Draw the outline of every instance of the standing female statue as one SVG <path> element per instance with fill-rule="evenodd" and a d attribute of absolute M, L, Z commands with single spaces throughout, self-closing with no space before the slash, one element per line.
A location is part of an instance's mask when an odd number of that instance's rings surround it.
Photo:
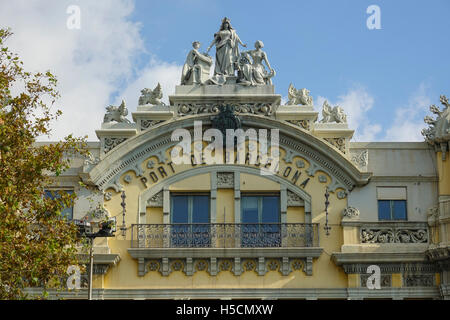
<path fill-rule="evenodd" d="M 241 44 L 244 48 L 246 46 L 240 39 L 235 30 L 231 27 L 230 20 L 225 17 L 222 21 L 220 29 L 217 33 L 214 34 L 214 39 L 208 48 L 206 53 L 208 53 L 212 46 L 215 44 L 216 48 L 216 55 L 215 68 L 214 75 L 234 76 L 234 72 L 237 67 L 237 61 L 239 57 L 239 49 L 238 45 Z"/>

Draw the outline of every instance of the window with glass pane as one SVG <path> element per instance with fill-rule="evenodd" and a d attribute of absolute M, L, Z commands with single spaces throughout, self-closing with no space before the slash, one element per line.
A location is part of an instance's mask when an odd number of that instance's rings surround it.
<path fill-rule="evenodd" d="M 379 220 L 407 220 L 406 207 L 406 200 L 378 200 L 378 212 Z"/>
<path fill-rule="evenodd" d="M 48 198 L 53 199 L 57 199 L 61 197 L 60 192 L 64 192 L 69 194 L 73 194 L 73 190 L 45 190 L 44 193 L 45 197 Z M 73 218 L 73 206 L 69 207 L 64 207 L 61 212 L 61 216 L 66 219 L 68 220 L 72 220 Z"/>
<path fill-rule="evenodd" d="M 241 221 L 242 225 L 241 234 L 241 247 L 278 247 L 281 245 L 280 228 L 280 209 L 279 196 L 254 196 L 250 195 L 241 197 Z"/>
<path fill-rule="evenodd" d="M 210 203 L 209 196 L 205 195 L 171 195 L 171 220 L 172 224 L 171 235 L 171 245 L 175 247 L 210 247 Z"/>

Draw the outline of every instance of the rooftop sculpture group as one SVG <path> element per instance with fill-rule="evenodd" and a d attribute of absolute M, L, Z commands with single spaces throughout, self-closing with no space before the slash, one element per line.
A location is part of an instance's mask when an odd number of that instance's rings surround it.
<path fill-rule="evenodd" d="M 263 42 L 259 40 L 255 42 L 255 49 L 247 51 L 240 52 L 239 45 L 243 47 L 248 47 L 241 40 L 232 26 L 229 19 L 225 17 L 222 22 L 218 32 L 214 34 L 214 38 L 211 43 L 206 52 L 202 54 L 198 50 L 200 47 L 200 42 L 196 41 L 192 43 L 194 49 L 189 52 L 183 68 L 181 79 L 181 85 L 192 84 L 209 84 L 222 85 L 226 83 L 234 83 L 249 86 L 272 84 L 271 79 L 276 73 L 271 67 L 266 54 L 262 49 L 264 46 Z M 213 76 L 209 78 L 210 67 L 212 66 L 212 59 L 208 54 L 214 45 L 216 48 L 215 63 Z M 268 70 L 264 67 L 263 62 L 267 65 Z"/>
<path fill-rule="evenodd" d="M 248 46 L 241 40 L 236 31 L 231 25 L 230 19 L 224 17 L 219 28 L 205 53 L 200 52 L 201 42 L 194 41 L 182 69 L 180 86 L 219 85 L 229 84 L 239 86 L 254 86 L 272 85 L 271 78 L 275 76 L 275 71 L 270 64 L 266 52 L 263 51 L 264 45 L 260 39 L 255 42 L 253 50 L 241 51 L 240 47 Z M 291 83 L 288 89 L 288 99 L 287 106 L 295 106 L 299 105 L 313 108 L 313 98 L 309 95 L 310 91 L 305 88 L 297 90 Z M 139 106 L 166 106 L 161 100 L 163 95 L 160 83 L 153 89 L 145 88 L 141 90 L 141 95 L 138 102 Z M 332 122 L 347 123 L 346 116 L 341 107 L 337 106 L 333 108 L 325 100 L 322 112 L 323 116 L 322 123 L 328 123 Z M 113 121 L 120 122 L 130 122 L 124 117 L 128 114 L 123 101 L 121 106 L 116 107 L 110 106 L 104 120 L 105 123 Z M 237 112 L 255 112 L 267 115 L 272 114 L 272 106 L 261 104 L 235 106 Z M 197 108 L 192 105 L 182 104 L 177 111 L 182 114 L 189 114 L 194 109 L 198 114 L 208 110 L 217 112 L 216 108 L 209 106 L 201 106 Z M 214 45 L 216 50 L 215 60 L 208 54 Z M 214 63 L 212 77 L 210 72 Z"/>

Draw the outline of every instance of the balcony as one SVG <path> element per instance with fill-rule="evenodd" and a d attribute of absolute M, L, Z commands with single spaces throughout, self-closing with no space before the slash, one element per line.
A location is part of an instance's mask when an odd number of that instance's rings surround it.
<path fill-rule="evenodd" d="M 215 275 L 219 272 L 228 270 L 239 276 L 244 271 L 256 271 L 260 276 L 271 270 L 278 270 L 281 274 L 286 275 L 295 270 L 302 270 L 308 275 L 312 275 L 312 267 L 313 259 L 319 257 L 323 250 L 319 245 L 319 225 L 315 223 L 271 223 L 249 224 L 214 223 L 206 224 L 134 224 L 131 228 L 132 237 L 131 246 L 128 250 L 129 254 L 138 261 L 138 275 L 143 276 L 149 271 L 159 271 L 164 277 L 175 271 L 183 271 L 187 276 L 199 271 L 206 271 L 211 275 Z"/>
<path fill-rule="evenodd" d="M 213 223 L 215 224 L 132 224 L 132 248 L 267 248 L 290 247 L 318 247 L 319 243 L 318 230 L 318 224 L 294 223 L 280 223 L 274 224 L 268 223 L 252 224 Z"/>

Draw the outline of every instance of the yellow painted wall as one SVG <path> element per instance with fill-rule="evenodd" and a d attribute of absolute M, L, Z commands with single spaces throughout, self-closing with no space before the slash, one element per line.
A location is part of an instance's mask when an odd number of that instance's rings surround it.
<path fill-rule="evenodd" d="M 270 191 L 279 192 L 280 188 L 279 184 L 271 180 L 266 179 L 261 176 L 258 176 L 242 173 L 240 175 L 240 188 L 241 192 L 250 191 Z"/>
<path fill-rule="evenodd" d="M 305 214 L 304 207 L 288 207 L 287 214 L 287 223 L 304 223 L 305 221 Z"/>
<path fill-rule="evenodd" d="M 210 173 L 205 173 L 207 174 L 201 174 L 196 176 L 190 177 L 172 184 L 169 188 L 170 191 L 205 191 L 209 191 L 211 188 L 210 177 Z"/>
<path fill-rule="evenodd" d="M 218 189 L 217 192 L 216 215 L 216 223 L 234 223 L 235 221 L 234 216 L 235 218 L 234 207 L 234 189 Z"/>
<path fill-rule="evenodd" d="M 305 160 L 306 167 L 302 168 L 296 168 L 296 161 L 302 159 L 296 156 L 290 164 L 282 162 L 280 166 L 281 175 L 286 172 L 286 167 L 291 167 L 290 174 L 283 178 L 291 181 L 296 171 L 301 172 L 295 184 L 299 186 L 305 179 L 310 178 L 304 189 L 312 198 L 312 221 L 320 224 L 319 233 L 320 245 L 324 250 L 320 258 L 313 261 L 313 276 L 308 276 L 302 271 L 294 271 L 288 276 L 283 276 L 277 271 L 270 271 L 264 276 L 260 276 L 254 271 L 246 271 L 240 276 L 235 276 L 228 271 L 219 272 L 217 276 L 210 276 L 205 272 L 197 272 L 192 276 L 187 276 L 181 271 L 172 272 L 169 276 L 165 277 L 157 272 L 149 272 L 143 277 L 138 277 L 138 261 L 131 258 L 127 251 L 130 245 L 131 232 L 127 232 L 125 240 L 120 236 L 108 240 L 111 252 L 120 254 L 121 260 L 117 266 L 110 269 L 105 276 L 104 283 L 104 288 L 343 288 L 347 287 L 350 281 L 344 271 L 333 263 L 330 258 L 331 253 L 340 251 L 340 247 L 343 243 L 343 233 L 340 224 L 341 211 L 347 206 L 347 199 L 338 199 L 335 192 L 330 194 L 329 224 L 332 228 L 329 237 L 325 235 L 323 228 L 325 222 L 324 203 L 325 186 L 332 180 L 327 176 L 327 183 L 319 183 L 318 176 L 325 173 L 317 172 L 314 177 L 309 177 L 306 172 L 309 165 Z M 143 166 L 144 176 L 149 177 L 149 172 L 153 171 L 158 177 L 158 182 L 153 182 L 149 179 L 146 187 L 133 172 L 127 172 L 132 178 L 131 183 L 126 183 L 121 176 L 120 181 L 126 190 L 127 198 L 127 211 L 126 222 L 127 226 L 137 222 L 138 206 L 138 196 L 149 187 L 164 180 L 160 173 L 156 169 L 162 166 L 167 174 L 172 170 L 168 164 L 155 164 L 154 169 L 147 169 L 145 160 Z M 250 191 L 274 191 L 279 192 L 280 188 L 278 184 L 264 177 L 245 174 L 241 174 L 241 192 Z M 217 222 L 224 222 L 223 211 L 226 207 L 226 222 L 234 222 L 234 193 L 233 189 L 217 189 Z M 172 184 L 169 189 L 179 191 L 188 191 L 208 190 L 210 186 L 210 178 L 208 173 Z M 120 194 L 109 188 L 112 193 L 112 200 L 105 202 L 105 206 L 113 217 L 121 213 Z M 287 214 L 288 222 L 304 222 L 305 212 L 303 207 L 289 207 Z M 146 208 L 146 223 L 162 223 L 162 208 Z M 184 165 L 174 166 L 176 173 L 194 168 L 189 163 Z M 284 150 L 281 150 L 280 160 L 284 155 Z M 157 163 L 157 159 L 152 156 L 153 160 Z"/>
<path fill-rule="evenodd" d="M 437 162 L 437 166 L 439 178 L 439 195 L 450 195 L 450 162 L 449 155 L 447 152 L 446 160 L 442 162 L 442 152 L 437 152 L 436 160 Z"/>

